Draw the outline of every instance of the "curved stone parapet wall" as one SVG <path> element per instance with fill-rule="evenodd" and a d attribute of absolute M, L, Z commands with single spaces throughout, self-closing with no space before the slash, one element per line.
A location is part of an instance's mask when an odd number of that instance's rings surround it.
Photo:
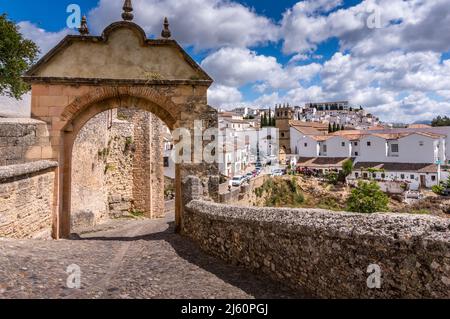
<path fill-rule="evenodd" d="M 333 298 L 420 298 L 450 298 L 450 220 L 426 216 L 390 214 L 374 214 L 370 215 L 313 210 L 238 207 L 218 204 L 197 199 L 190 202 L 184 216 L 183 233 L 198 243 L 202 249 L 230 263 L 241 265 L 257 273 L 264 273 L 295 288 L 303 290 L 312 297 Z M 381 287 L 376 289 L 378 266 L 380 271 Z"/>
<path fill-rule="evenodd" d="M 19 238 L 50 238 L 52 227 L 52 212 L 54 201 L 54 186 L 55 170 L 58 164 L 52 161 L 37 161 L 32 163 L 4 166 L 0 168 L 0 237 Z"/>

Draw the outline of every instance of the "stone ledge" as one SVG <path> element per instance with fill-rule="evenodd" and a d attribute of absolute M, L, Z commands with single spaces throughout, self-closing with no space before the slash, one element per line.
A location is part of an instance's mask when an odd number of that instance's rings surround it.
<path fill-rule="evenodd" d="M 327 231 L 330 235 L 348 238 L 355 235 L 380 236 L 390 240 L 410 239 L 419 236 L 423 239 L 439 240 L 444 242 L 450 247 L 450 219 L 441 218 L 432 216 L 386 213 L 364 214 L 345 212 L 335 212 L 319 209 L 259 208 L 226 205 L 198 200 L 193 200 L 186 207 L 191 211 L 206 215 L 210 218 L 225 221 L 235 221 L 271 225 L 275 227 L 283 227 L 286 232 L 300 232 L 305 233 L 306 227 L 312 232 Z"/>
<path fill-rule="evenodd" d="M 295 289 L 307 291 L 309 295 L 322 298 L 450 298 L 450 219 L 427 216 L 392 214 L 373 214 L 369 215 L 312 209 L 289 209 L 241 207 L 217 204 L 194 199 L 187 205 L 184 215 L 182 233 L 193 240 L 205 251 L 229 263 L 242 266 L 256 273 L 263 273 Z M 368 284 L 371 266 L 378 266 L 381 283 L 380 289 L 371 289 Z"/>
<path fill-rule="evenodd" d="M 42 121 L 30 118 L 24 118 L 10 117 L 12 118 L 7 117 L 3 118 L 4 117 L 0 117 L 0 125 L 7 124 L 23 124 L 30 125 L 37 124 L 35 125 L 43 124 L 47 124 L 43 121 Z"/>
<path fill-rule="evenodd" d="M 41 161 L 37 161 L 24 164 L 11 165 L 7 166 L 0 166 L 0 183 L 26 176 L 32 175 L 41 172 L 58 167 L 58 163 L 54 161 L 43 160 Z"/>

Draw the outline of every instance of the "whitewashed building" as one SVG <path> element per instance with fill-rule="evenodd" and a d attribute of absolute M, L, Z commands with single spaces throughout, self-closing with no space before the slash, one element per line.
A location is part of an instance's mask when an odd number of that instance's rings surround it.
<path fill-rule="evenodd" d="M 338 162 L 343 158 L 353 159 L 355 166 L 355 170 L 349 179 L 369 178 L 385 182 L 398 182 L 407 183 L 412 190 L 421 187 L 430 187 L 447 178 L 450 170 L 450 163 L 448 143 L 450 132 L 449 128 L 427 128 L 421 131 L 416 128 L 383 130 L 343 131 L 327 135 L 308 135 L 291 128 L 291 147 L 296 153 L 299 159 L 312 158 L 328 158 L 331 165 Z M 310 160 L 303 160 L 304 165 L 315 162 Z"/>

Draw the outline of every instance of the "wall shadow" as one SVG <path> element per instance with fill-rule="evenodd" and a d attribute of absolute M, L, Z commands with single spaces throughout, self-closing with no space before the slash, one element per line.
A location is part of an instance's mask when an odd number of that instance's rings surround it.
<path fill-rule="evenodd" d="M 304 299 L 313 297 L 302 291 L 294 290 L 281 283 L 275 281 L 263 274 L 255 274 L 240 266 L 228 264 L 216 257 L 207 254 L 200 249 L 197 244 L 188 238 L 175 233 L 175 222 L 169 222 L 167 229 L 159 232 L 131 237 L 126 237 L 104 236 L 84 238 L 77 236 L 73 239 L 86 241 L 121 241 L 125 242 L 145 240 L 146 241 L 164 241 L 170 244 L 176 252 L 178 256 L 191 263 L 213 274 L 229 284 L 239 288 L 247 293 L 257 299 Z"/>

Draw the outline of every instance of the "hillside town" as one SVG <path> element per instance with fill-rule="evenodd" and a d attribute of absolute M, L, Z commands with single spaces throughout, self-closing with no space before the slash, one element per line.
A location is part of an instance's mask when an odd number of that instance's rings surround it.
<path fill-rule="evenodd" d="M 417 124 L 401 127 L 381 123 L 377 118 L 364 111 L 362 107 L 350 107 L 348 101 L 340 102 L 309 103 L 302 107 L 292 107 L 287 104 L 276 105 L 272 108 L 259 109 L 239 108 L 219 113 L 219 129 L 224 146 L 221 155 L 225 159 L 221 167 L 221 174 L 229 178 L 239 175 L 244 175 L 257 161 L 272 165 L 272 169 L 279 167 L 299 167 L 312 170 L 323 175 L 331 171 L 340 172 L 343 162 L 350 159 L 354 164 L 354 170 L 348 178 L 350 182 L 360 179 L 373 179 L 382 182 L 385 190 L 400 192 L 407 185 L 406 190 L 430 189 L 449 177 L 450 159 L 450 127 L 434 127 L 423 124 Z M 274 118 L 275 122 L 273 127 L 260 127 L 264 117 Z"/>

